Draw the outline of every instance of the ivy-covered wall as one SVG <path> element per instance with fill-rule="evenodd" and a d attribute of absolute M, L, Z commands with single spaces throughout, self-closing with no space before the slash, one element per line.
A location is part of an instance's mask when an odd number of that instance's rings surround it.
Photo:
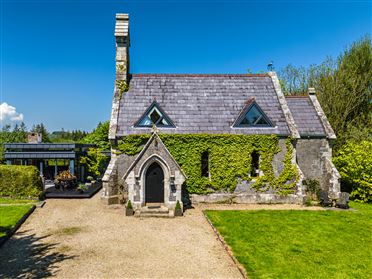
<path fill-rule="evenodd" d="M 280 150 L 278 137 L 274 135 L 239 135 L 181 134 L 159 134 L 160 137 L 172 155 L 182 168 L 187 176 L 186 184 L 186 188 L 189 193 L 196 194 L 206 194 L 218 191 L 222 191 L 233 192 L 237 184 L 237 178 L 247 181 L 251 181 L 253 179 L 249 176 L 251 167 L 251 155 L 254 150 L 260 154 L 260 169 L 264 175 L 256 179 L 256 181 L 251 187 L 263 192 L 272 189 L 279 194 L 288 194 L 293 193 L 298 177 L 297 169 L 292 163 L 293 148 L 290 139 L 286 139 L 286 147 L 287 151 L 283 159 L 284 166 L 283 171 L 277 176 L 275 176 L 272 163 L 274 157 Z M 120 140 L 115 148 L 119 153 L 123 153 L 129 155 L 135 155 L 139 153 L 151 135 L 132 135 L 124 137 Z M 210 178 L 201 176 L 201 156 L 206 150 L 209 154 L 209 166 Z"/>

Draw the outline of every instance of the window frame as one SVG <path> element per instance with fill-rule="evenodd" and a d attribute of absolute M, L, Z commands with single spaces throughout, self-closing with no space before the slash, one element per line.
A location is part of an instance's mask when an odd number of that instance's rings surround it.
<path fill-rule="evenodd" d="M 236 128 L 273 128 L 274 126 L 272 122 L 269 118 L 255 101 L 252 101 L 251 103 L 245 106 L 234 123 L 233 127 Z M 263 119 L 268 123 L 266 124 L 242 124 L 247 115 L 253 107 L 260 113 L 261 117 L 256 122 L 262 119 Z"/>
<path fill-rule="evenodd" d="M 176 128 L 176 127 L 173 122 L 155 100 L 151 104 L 145 111 L 139 119 L 135 122 L 133 126 L 136 128 L 150 128 L 154 126 L 154 125 L 158 128 Z M 149 114 L 153 109 L 156 109 L 161 115 L 160 114 L 160 119 L 155 123 L 154 123 Z M 146 118 L 150 119 L 152 123 L 149 125 L 145 125 L 140 123 Z M 167 125 L 158 125 L 163 119 L 170 124 Z"/>

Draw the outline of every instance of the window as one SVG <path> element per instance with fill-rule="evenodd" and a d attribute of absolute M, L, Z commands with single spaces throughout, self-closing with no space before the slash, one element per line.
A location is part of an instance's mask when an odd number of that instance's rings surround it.
<path fill-rule="evenodd" d="M 158 127 L 174 127 L 174 125 L 167 115 L 166 114 L 160 107 L 157 103 L 158 102 L 154 101 L 142 116 L 135 124 L 134 126 L 137 127 L 153 127 L 151 126 L 155 125 Z"/>
<path fill-rule="evenodd" d="M 258 177 L 260 172 L 259 168 L 259 164 L 260 158 L 259 153 L 257 151 L 253 151 L 251 155 L 251 177 Z"/>
<path fill-rule="evenodd" d="M 273 126 L 270 120 L 269 119 L 257 104 L 253 101 L 250 104 L 245 107 L 238 118 L 236 122 L 235 127 L 271 127 Z"/>
<path fill-rule="evenodd" d="M 202 153 L 201 158 L 201 173 L 202 177 L 208 177 L 210 176 L 209 171 L 209 155 L 208 151 L 206 151 Z"/>

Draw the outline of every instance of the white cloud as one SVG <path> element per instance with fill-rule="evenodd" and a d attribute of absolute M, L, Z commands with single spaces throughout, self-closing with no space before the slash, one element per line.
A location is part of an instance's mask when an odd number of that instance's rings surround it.
<path fill-rule="evenodd" d="M 0 120 L 2 124 L 5 123 L 19 122 L 23 121 L 24 117 L 22 113 L 18 113 L 16 110 L 16 108 L 4 102 L 0 104 Z"/>

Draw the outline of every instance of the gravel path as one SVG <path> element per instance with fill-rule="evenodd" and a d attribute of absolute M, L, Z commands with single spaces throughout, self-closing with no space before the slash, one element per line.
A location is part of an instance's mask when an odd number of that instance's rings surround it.
<path fill-rule="evenodd" d="M 33 278 L 37 277 L 78 278 L 146 278 L 241 278 L 242 276 L 214 234 L 210 226 L 204 218 L 200 209 L 188 210 L 184 217 L 169 219 L 141 219 L 124 216 L 123 207 L 110 207 L 101 205 L 98 193 L 94 198 L 87 200 L 48 200 L 43 208 L 38 208 L 22 226 L 19 230 L 0 250 L 0 278 Z"/>

